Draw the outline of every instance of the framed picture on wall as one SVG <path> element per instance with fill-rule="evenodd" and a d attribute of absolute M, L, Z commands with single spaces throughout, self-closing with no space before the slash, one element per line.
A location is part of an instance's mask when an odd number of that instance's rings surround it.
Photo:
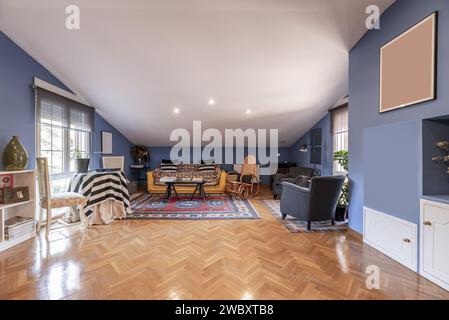
<path fill-rule="evenodd" d="M 102 131 L 102 154 L 112 154 L 113 150 L 112 149 L 112 133 L 110 132 Z"/>
<path fill-rule="evenodd" d="M 379 111 L 381 113 L 405 107 L 419 103 L 435 99 L 436 97 L 436 64 L 437 56 L 436 52 L 437 30 L 437 21 L 438 15 L 436 11 L 380 48 L 380 78 Z"/>

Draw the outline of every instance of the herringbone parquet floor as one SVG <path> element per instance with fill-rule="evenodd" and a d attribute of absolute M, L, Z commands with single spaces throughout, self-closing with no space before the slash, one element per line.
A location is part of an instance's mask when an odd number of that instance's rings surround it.
<path fill-rule="evenodd" d="M 42 235 L 0 254 L 0 299 L 7 299 L 349 299 L 449 299 L 449 293 L 440 288 L 347 234 L 292 234 L 272 216 L 262 200 L 270 195 L 267 189 L 264 193 L 252 202 L 263 218 L 259 220 L 205 221 L 116 221 L 112 225 L 93 227 L 86 230 L 75 227 L 52 232 L 48 242 Z M 379 290 L 368 290 L 365 285 L 365 267 L 376 264 L 381 270 L 381 285 Z"/>

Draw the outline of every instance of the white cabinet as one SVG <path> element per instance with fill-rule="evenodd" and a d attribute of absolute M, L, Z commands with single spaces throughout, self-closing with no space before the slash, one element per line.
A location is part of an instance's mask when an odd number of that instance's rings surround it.
<path fill-rule="evenodd" d="M 420 247 L 420 274 L 449 291 L 449 205 L 441 203 L 425 200 L 421 200 Z"/>
<path fill-rule="evenodd" d="M 369 208 L 364 207 L 364 242 L 412 270 L 416 272 L 417 270 L 417 228 L 416 224 L 391 216 Z"/>

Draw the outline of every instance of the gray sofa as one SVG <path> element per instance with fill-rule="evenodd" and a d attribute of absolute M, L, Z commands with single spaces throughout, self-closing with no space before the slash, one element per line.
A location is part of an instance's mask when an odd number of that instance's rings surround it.
<path fill-rule="evenodd" d="M 345 176 L 330 176 L 328 177 L 312 177 L 310 185 L 310 189 L 301 187 L 295 184 L 287 182 L 283 182 L 283 191 L 281 197 L 280 208 L 283 220 L 288 215 L 298 218 L 300 220 L 307 221 L 307 229 L 310 230 L 312 221 L 325 221 L 330 220 L 334 225 L 335 217 L 335 213 L 338 200 L 341 193 L 343 184 L 346 178 Z"/>
<path fill-rule="evenodd" d="M 282 182 L 288 182 L 299 185 L 305 187 L 309 187 L 309 182 L 311 178 L 315 176 L 319 176 L 321 173 L 319 169 L 316 169 L 304 167 L 289 167 L 287 173 L 276 173 L 273 180 L 272 187 L 272 191 L 275 199 L 281 196 L 282 192 Z"/>

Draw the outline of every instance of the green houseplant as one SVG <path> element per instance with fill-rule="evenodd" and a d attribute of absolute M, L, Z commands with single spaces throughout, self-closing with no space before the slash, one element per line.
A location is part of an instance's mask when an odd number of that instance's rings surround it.
<path fill-rule="evenodd" d="M 347 178 L 342 188 L 342 192 L 339 198 L 336 211 L 336 221 L 343 221 L 346 219 L 348 203 L 349 203 L 349 179 Z M 334 153 L 333 159 L 341 165 L 345 171 L 348 172 L 349 156 L 349 152 L 346 150 L 341 150 Z"/>
<path fill-rule="evenodd" d="M 80 150 L 80 149 L 77 148 L 72 151 L 72 157 L 75 161 L 75 171 L 78 173 L 87 173 L 89 168 L 90 158 L 89 159 L 89 154 Z"/>

